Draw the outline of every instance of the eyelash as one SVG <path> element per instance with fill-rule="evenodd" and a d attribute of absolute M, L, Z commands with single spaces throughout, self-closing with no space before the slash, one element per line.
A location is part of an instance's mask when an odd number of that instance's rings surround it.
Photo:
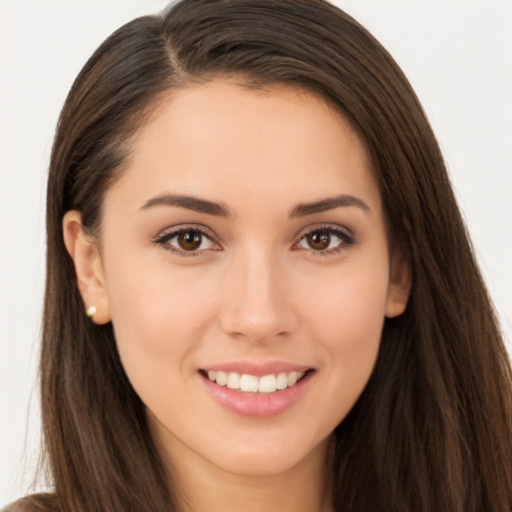
<path fill-rule="evenodd" d="M 297 250 L 309 250 L 313 256 L 328 256 L 337 254 L 355 245 L 356 244 L 356 240 L 349 230 L 336 225 L 321 225 L 308 228 L 299 235 L 299 240 L 294 244 L 294 248 L 309 235 L 317 233 L 326 233 L 330 236 L 334 236 L 341 240 L 341 242 L 333 248 L 321 250 L 313 250 L 311 247 Z"/>
<path fill-rule="evenodd" d="M 168 243 L 181 234 L 190 233 L 198 233 L 219 247 L 220 246 L 213 234 L 198 226 L 184 226 L 158 235 L 153 241 L 154 245 L 162 246 L 164 249 L 183 257 L 199 256 L 206 250 L 188 251 L 174 247 Z M 220 248 L 212 250 L 221 250 Z"/>
<path fill-rule="evenodd" d="M 163 233 L 154 238 L 153 243 L 181 257 L 200 256 L 206 251 L 211 250 L 218 251 L 222 250 L 220 244 L 212 233 L 198 226 L 184 226 Z M 328 256 L 336 254 L 357 244 L 355 238 L 349 231 L 338 226 L 326 225 L 321 225 L 308 228 L 299 235 L 298 241 L 293 244 L 293 248 L 297 250 L 307 250 L 316 256 Z M 207 239 L 219 248 L 211 249 L 204 249 L 193 251 L 188 251 L 174 247 L 168 243 L 183 233 L 199 234 Z M 317 233 L 325 233 L 332 237 L 333 235 L 342 241 L 335 247 L 322 250 L 315 250 L 311 247 L 307 248 L 299 248 L 298 245 L 308 236 Z"/>

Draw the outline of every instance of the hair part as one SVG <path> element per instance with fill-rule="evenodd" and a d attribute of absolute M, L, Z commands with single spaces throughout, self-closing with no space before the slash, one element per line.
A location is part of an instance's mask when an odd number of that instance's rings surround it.
<path fill-rule="evenodd" d="M 47 509 L 81 511 L 111 510 L 176 511 L 175 490 L 151 438 L 146 421 L 145 408 L 126 377 L 117 352 L 112 325 L 96 326 L 85 317 L 72 263 L 63 243 L 62 218 L 69 209 L 81 211 L 84 228 L 93 233 L 101 228 L 102 201 L 107 189 L 121 176 L 133 146 L 131 140 L 171 90 L 226 77 L 255 90 L 280 84 L 298 87 L 321 96 L 348 120 L 364 141 L 381 194 L 392 239 L 409 259 L 414 281 L 407 311 L 400 317 L 386 320 L 378 359 L 370 381 L 354 408 L 336 429 L 332 469 L 333 503 L 336 510 L 455 511 L 509 510 L 512 505 L 512 380 L 507 354 L 452 191 L 439 147 L 419 102 L 402 72 L 383 47 L 351 17 L 323 0 L 181 0 L 159 15 L 139 18 L 118 29 L 94 53 L 74 82 L 60 116 L 51 158 L 47 197 L 47 276 L 40 371 L 45 449 L 56 492 L 41 499 Z"/>

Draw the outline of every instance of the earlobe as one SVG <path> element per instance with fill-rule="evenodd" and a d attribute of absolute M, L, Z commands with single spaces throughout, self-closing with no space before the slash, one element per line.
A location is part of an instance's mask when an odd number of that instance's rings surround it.
<path fill-rule="evenodd" d="M 97 244 L 83 231 L 81 213 L 75 209 L 65 214 L 63 220 L 63 235 L 65 246 L 74 264 L 77 282 L 84 304 L 84 314 L 88 314 L 93 322 L 97 324 L 106 324 L 111 320 L 108 300 L 103 272 L 103 268 Z M 91 316 L 88 312 L 93 311 L 94 306 L 94 312 Z"/>
<path fill-rule="evenodd" d="M 386 309 L 386 317 L 391 318 L 399 316 L 405 311 L 408 302 L 412 284 L 412 275 L 409 262 L 401 255 L 397 254 L 392 260 L 391 264 Z"/>

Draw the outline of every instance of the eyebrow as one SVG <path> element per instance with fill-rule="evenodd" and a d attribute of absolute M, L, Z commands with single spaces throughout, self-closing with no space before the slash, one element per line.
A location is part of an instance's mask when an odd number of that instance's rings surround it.
<path fill-rule="evenodd" d="M 351 195 L 340 195 L 335 197 L 323 199 L 315 202 L 300 204 L 293 208 L 290 214 L 290 218 L 302 217 L 331 210 L 340 207 L 357 207 L 366 212 L 370 212 L 371 210 L 369 206 L 361 199 Z"/>
<path fill-rule="evenodd" d="M 178 207 L 192 210 L 198 212 L 221 217 L 230 217 L 231 213 L 228 208 L 218 203 L 202 199 L 192 196 L 185 195 L 163 194 L 150 199 L 144 203 L 141 209 L 144 210 L 157 206 L 161 206 Z M 324 199 L 310 203 L 303 203 L 298 205 L 291 210 L 289 218 L 298 218 L 335 209 L 341 207 L 357 207 L 366 212 L 371 212 L 370 207 L 361 199 L 351 195 L 341 195 Z"/>
<path fill-rule="evenodd" d="M 190 196 L 182 195 L 165 194 L 152 198 L 145 202 L 141 209 L 143 210 L 158 206 L 162 206 L 179 207 L 192 210 L 198 212 L 217 216 L 226 217 L 230 217 L 230 212 L 226 207 L 214 202 Z"/>

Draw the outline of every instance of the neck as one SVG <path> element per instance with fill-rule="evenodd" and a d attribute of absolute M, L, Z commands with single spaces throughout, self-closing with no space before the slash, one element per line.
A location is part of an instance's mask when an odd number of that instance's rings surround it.
<path fill-rule="evenodd" d="M 328 439 L 325 442 L 318 446 L 300 463 L 282 473 L 263 475 L 241 475 L 228 472 L 213 466 L 207 460 L 190 458 L 190 453 L 173 453 L 172 459 L 166 457 L 167 466 L 172 477 L 172 487 L 181 512 L 258 512 L 267 512 L 272 509 L 282 512 L 332 512 L 331 490 L 328 484 Z M 182 446 L 183 451 L 188 448 Z"/>

